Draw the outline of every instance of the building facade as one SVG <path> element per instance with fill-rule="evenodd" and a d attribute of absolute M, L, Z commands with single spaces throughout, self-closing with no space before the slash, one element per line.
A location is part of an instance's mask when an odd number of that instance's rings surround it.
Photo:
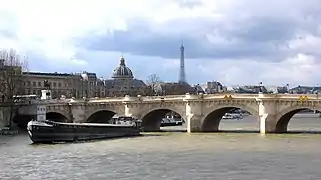
<path fill-rule="evenodd" d="M 41 90 L 45 89 L 44 85 L 44 81 L 47 80 L 50 86 L 52 93 L 52 98 L 59 98 L 63 96 L 79 98 L 84 97 L 93 97 L 100 96 L 98 97 L 104 96 L 104 92 L 100 89 L 104 89 L 100 82 L 101 80 L 97 78 L 95 73 L 89 73 L 85 72 L 81 73 L 53 73 L 31 72 L 23 72 L 23 81 L 22 85 L 24 90 L 23 94 L 31 95 L 32 94 L 41 96 Z"/>
<path fill-rule="evenodd" d="M 145 95 L 147 86 L 142 80 L 135 79 L 131 69 L 126 66 L 124 57 L 122 56 L 120 59 L 120 63 L 118 67 L 116 67 L 112 75 L 111 79 L 104 80 L 103 78 L 98 78 L 96 74 L 87 72 L 77 73 L 53 73 L 31 72 L 23 72 L 23 79 L 22 86 L 23 92 L 20 94 L 35 95 L 41 95 L 41 90 L 45 89 L 44 85 L 44 81 L 48 81 L 52 94 L 52 98 L 60 98 L 64 96 L 69 98 L 72 97 L 77 98 L 87 97 L 91 98 L 96 97 L 106 97 L 123 96 L 127 95 L 135 96 L 139 94 L 141 95 Z"/>
<path fill-rule="evenodd" d="M 141 80 L 135 79 L 133 73 L 130 68 L 126 66 L 125 59 L 123 56 L 121 56 L 119 66 L 114 69 L 111 79 L 104 80 L 104 84 L 106 92 L 106 96 L 123 96 L 128 95 L 133 96 L 142 95 L 146 95 L 147 89 L 148 89 L 146 84 Z"/>
<path fill-rule="evenodd" d="M 169 83 L 164 83 L 160 84 L 160 88 L 159 93 L 160 91 L 159 95 L 182 95 L 188 93 L 193 93 L 195 91 L 193 87 L 186 83 L 173 83 L 167 82 Z"/>

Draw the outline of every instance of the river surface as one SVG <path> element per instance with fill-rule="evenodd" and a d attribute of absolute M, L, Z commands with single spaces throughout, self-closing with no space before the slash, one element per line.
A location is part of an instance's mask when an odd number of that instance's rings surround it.
<path fill-rule="evenodd" d="M 25 180 L 49 180 L 53 179 L 62 180 L 94 180 L 98 179 L 107 180 L 157 180 L 161 179 L 168 180 L 204 180 L 208 179 L 229 180 L 312 180 L 321 179 L 321 133 L 310 134 L 302 133 L 271 135 L 262 136 L 257 133 L 208 133 L 190 134 L 179 132 L 166 132 L 164 133 L 149 133 L 142 137 L 108 140 L 92 142 L 45 145 L 32 145 L 26 134 L 14 136 L 0 136 L 0 179 Z M 321 118 L 317 118 L 312 115 L 300 115 L 290 121 L 290 130 L 299 131 L 316 131 L 321 132 Z M 251 117 L 240 120 L 223 120 L 220 129 L 225 130 L 258 130 L 258 125 Z"/>

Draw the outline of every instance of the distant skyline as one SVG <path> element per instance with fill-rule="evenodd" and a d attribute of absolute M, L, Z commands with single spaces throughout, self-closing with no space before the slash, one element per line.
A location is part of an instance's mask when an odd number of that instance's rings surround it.
<path fill-rule="evenodd" d="M 221 82 L 225 85 L 257 84 L 262 81 L 264 85 L 314 85 L 321 84 L 321 8 L 319 0 L 272 0 L 268 1 L 250 0 L 141 0 L 132 1 L 124 0 L 113 1 L 109 0 L 83 1 L 70 0 L 66 1 L 12 0 L 0 3 L 0 48 L 15 48 L 22 54 L 28 56 L 29 66 L 30 71 L 51 72 L 79 72 L 83 71 L 94 72 L 100 77 L 110 78 L 113 70 L 119 63 L 119 59 L 122 54 L 125 58 L 127 66 L 131 68 L 136 79 L 146 80 L 149 75 L 155 73 L 164 81 L 178 82 L 180 58 L 180 46 L 183 39 L 185 48 L 185 68 L 187 82 L 192 84 L 215 80 Z"/>

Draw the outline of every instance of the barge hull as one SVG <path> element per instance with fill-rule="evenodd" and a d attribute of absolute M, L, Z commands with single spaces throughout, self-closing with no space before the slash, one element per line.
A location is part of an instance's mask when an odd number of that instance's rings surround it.
<path fill-rule="evenodd" d="M 30 138 L 33 143 L 44 143 L 63 142 L 61 141 L 67 142 L 87 140 L 105 139 L 110 138 L 121 137 L 136 136 L 140 135 L 140 129 L 136 127 L 132 126 L 102 125 L 98 126 L 92 125 L 74 125 L 71 123 L 61 123 L 61 124 L 53 122 L 49 124 L 43 125 L 36 124 L 32 126 L 32 123 L 28 124 L 28 133 Z"/>

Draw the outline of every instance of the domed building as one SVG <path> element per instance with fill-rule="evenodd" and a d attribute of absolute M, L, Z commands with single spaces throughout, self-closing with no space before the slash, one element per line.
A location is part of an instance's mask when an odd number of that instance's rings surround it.
<path fill-rule="evenodd" d="M 122 55 L 120 58 L 120 62 L 119 66 L 115 68 L 112 75 L 112 79 L 105 80 L 106 94 L 104 95 L 109 96 L 123 96 L 128 95 L 132 96 L 141 95 L 145 95 L 147 88 L 146 84 L 141 80 L 135 79 L 133 73 L 130 68 L 126 66 L 125 61 L 125 59 Z"/>
<path fill-rule="evenodd" d="M 120 61 L 120 65 L 114 70 L 112 78 L 117 79 L 133 79 L 134 77 L 132 72 L 130 68 L 126 66 L 124 57 L 122 56 L 121 55 Z"/>

